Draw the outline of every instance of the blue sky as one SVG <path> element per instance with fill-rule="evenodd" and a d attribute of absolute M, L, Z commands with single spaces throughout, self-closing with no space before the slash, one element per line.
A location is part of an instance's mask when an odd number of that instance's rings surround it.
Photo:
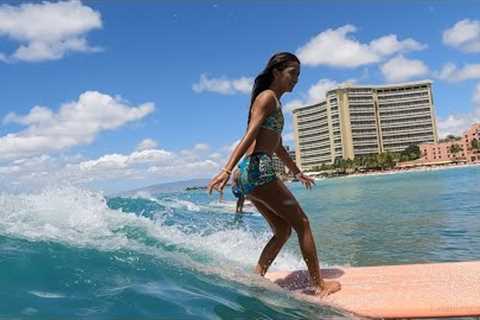
<path fill-rule="evenodd" d="M 3 189 L 16 190 L 36 188 L 45 184 L 78 183 L 109 192 L 128 189 L 154 183 L 211 176 L 221 167 L 245 129 L 251 82 L 272 54 L 279 51 L 292 51 L 302 59 L 302 74 L 295 91 L 282 98 L 287 121 L 283 140 L 293 147 L 291 113 L 294 107 L 319 101 L 327 89 L 343 83 L 380 84 L 431 79 L 440 135 L 461 133 L 474 121 L 480 121 L 480 12 L 477 1 L 302 1 L 296 2 L 250 1 L 248 6 L 239 1 L 126 1 L 0 2 L 0 121 L 0 184 Z"/>

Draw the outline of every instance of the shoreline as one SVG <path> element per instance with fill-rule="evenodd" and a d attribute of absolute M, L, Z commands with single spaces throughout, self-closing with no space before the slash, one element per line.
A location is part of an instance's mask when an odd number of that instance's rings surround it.
<path fill-rule="evenodd" d="M 366 177 L 364 176 L 379 176 L 397 174 L 405 173 L 422 172 L 443 170 L 463 168 L 476 167 L 480 166 L 480 163 L 463 164 L 439 165 L 422 166 L 414 168 L 406 169 L 393 169 L 382 171 L 375 171 L 360 173 L 353 173 L 334 176 L 326 177 L 324 176 L 312 175 L 307 172 L 305 173 L 312 177 L 317 181 L 328 179 L 341 178 Z"/>

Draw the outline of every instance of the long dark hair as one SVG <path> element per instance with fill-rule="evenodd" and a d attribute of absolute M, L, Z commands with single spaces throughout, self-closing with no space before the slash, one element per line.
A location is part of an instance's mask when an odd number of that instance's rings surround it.
<path fill-rule="evenodd" d="M 264 70 L 255 78 L 251 96 L 248 118 L 247 127 L 248 127 L 250 121 L 251 115 L 251 110 L 254 102 L 257 96 L 263 91 L 269 88 L 273 80 L 273 70 L 276 69 L 280 71 L 284 70 L 288 65 L 289 62 L 296 62 L 300 64 L 299 60 L 294 54 L 287 52 L 281 52 L 273 55 L 269 60 Z"/>

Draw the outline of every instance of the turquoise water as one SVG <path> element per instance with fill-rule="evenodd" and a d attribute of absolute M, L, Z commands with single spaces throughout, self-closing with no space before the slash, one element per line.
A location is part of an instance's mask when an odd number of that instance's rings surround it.
<path fill-rule="evenodd" d="M 227 191 L 224 204 L 202 192 L 193 192 L 145 195 L 127 198 L 107 198 L 98 193 L 69 186 L 48 189 L 40 193 L 15 195 L 0 194 L 0 319 L 290 319 L 347 319 L 351 317 L 335 310 L 298 301 L 271 283 L 256 276 L 252 272 L 261 249 L 271 235 L 263 218 L 250 207 L 247 214 L 235 217 L 233 199 Z M 319 181 L 313 190 L 305 192 L 299 184 L 289 184 L 310 218 L 323 266 L 354 266 L 407 263 L 476 260 L 480 260 L 480 207 L 479 196 L 480 166 L 425 172 L 411 172 L 392 175 L 339 178 Z M 273 265 L 272 270 L 291 270 L 304 268 L 296 239 L 292 237 Z"/>

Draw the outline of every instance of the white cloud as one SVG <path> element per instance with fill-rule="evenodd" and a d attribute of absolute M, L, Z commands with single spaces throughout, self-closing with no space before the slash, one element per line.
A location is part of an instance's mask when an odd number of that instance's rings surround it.
<path fill-rule="evenodd" d="M 328 29 L 320 33 L 314 37 L 306 44 L 295 52 L 303 64 L 311 66 L 326 65 L 336 67 L 354 68 L 363 65 L 374 63 L 378 63 L 386 57 L 395 53 L 424 49 L 426 46 L 410 38 L 405 40 L 399 41 L 396 35 L 388 35 L 373 40 L 368 44 L 361 43 L 348 34 L 358 31 L 356 27 L 352 25 L 345 25 L 336 29 Z"/>
<path fill-rule="evenodd" d="M 385 36 L 372 40 L 369 45 L 369 48 L 381 56 L 386 56 L 401 52 L 416 51 L 425 49 L 427 46 L 416 41 L 410 38 L 406 39 L 402 41 L 398 41 L 397 36 L 392 34 Z"/>
<path fill-rule="evenodd" d="M 138 145 L 136 149 L 136 150 L 141 151 L 152 149 L 155 149 L 158 145 L 158 143 L 152 139 L 147 138 L 147 139 L 142 140 Z"/>
<path fill-rule="evenodd" d="M 439 118 L 437 125 L 438 127 L 440 137 L 444 137 L 450 134 L 456 135 L 460 135 L 464 133 L 473 123 L 480 123 L 480 83 L 478 83 L 475 88 L 472 98 L 472 112 L 467 113 L 451 114 L 444 118 Z"/>
<path fill-rule="evenodd" d="M 13 122 L 27 126 L 25 130 L 15 133 L 10 133 L 0 138 L 0 159 L 8 159 L 32 156 L 55 151 L 63 150 L 76 145 L 91 143 L 99 132 L 114 129 L 132 121 L 140 120 L 154 110 L 154 103 L 145 103 L 136 107 L 131 107 L 125 104 L 119 99 L 94 91 L 88 91 L 80 95 L 79 99 L 62 105 L 56 113 L 46 107 L 36 106 L 25 116 L 20 116 L 14 113 L 10 113 L 3 119 L 3 123 Z"/>
<path fill-rule="evenodd" d="M 0 54 L 0 61 L 11 62 L 18 60 L 34 62 L 60 59 L 68 52 L 94 52 L 102 50 L 96 47 L 91 47 L 86 40 L 86 34 L 93 29 L 98 29 L 102 27 L 101 14 L 77 0 L 60 2 L 47 2 L 22 4 L 18 6 L 0 5 L 0 36 L 3 35 L 20 44 L 16 51 L 11 55 Z"/>
<path fill-rule="evenodd" d="M 215 152 L 209 155 L 210 160 L 211 159 L 218 162 L 219 161 L 220 161 L 225 158 L 225 154 L 224 156 L 223 154 L 218 152 Z"/>
<path fill-rule="evenodd" d="M 185 157 L 182 153 L 159 149 L 152 149 L 140 151 L 133 151 L 128 154 L 121 154 L 117 153 L 105 154 L 95 159 L 86 159 L 77 155 L 73 156 L 67 156 L 61 155 L 57 156 L 43 155 L 36 157 L 18 159 L 0 166 L 0 185 L 7 188 L 13 184 L 20 185 L 25 189 L 36 190 L 46 185 L 93 185 L 98 184 L 115 188 L 120 184 L 129 186 L 133 180 L 137 184 L 146 185 L 159 182 L 212 176 L 218 172 L 228 155 L 222 151 L 206 154 L 204 149 L 200 150 L 194 146 L 189 150 L 184 150 L 190 153 L 190 157 Z"/>
<path fill-rule="evenodd" d="M 102 180 L 112 180 L 125 178 L 130 179 L 173 178 L 178 179 L 196 177 L 206 177 L 214 174 L 219 168 L 225 157 L 222 153 L 216 153 L 208 155 L 204 154 L 206 145 L 202 144 L 196 144 L 191 150 L 183 150 L 178 153 L 166 150 L 156 149 L 132 152 L 131 154 L 110 154 L 104 155 L 97 159 L 84 161 L 75 166 L 70 166 L 70 171 L 75 172 L 80 172 L 80 175 L 84 181 L 85 177 L 89 177 L 89 181 Z"/>
<path fill-rule="evenodd" d="M 452 114 L 454 115 L 449 115 L 445 118 L 439 118 L 437 125 L 438 126 L 439 136 L 443 138 L 448 135 L 452 134 L 457 136 L 462 134 L 472 123 L 468 116 L 460 114 Z"/>
<path fill-rule="evenodd" d="M 128 155 L 116 154 L 111 154 L 105 155 L 95 160 L 84 161 L 79 164 L 80 169 L 84 171 L 99 170 L 110 170 L 121 169 L 147 163 L 167 163 L 174 158 L 174 155 L 170 152 L 164 150 L 150 149 L 151 150 L 136 151 Z"/>
<path fill-rule="evenodd" d="M 208 151 L 210 147 L 206 144 L 202 143 L 199 143 L 194 146 L 194 150 L 197 151 L 203 152 L 204 151 Z"/>
<path fill-rule="evenodd" d="M 287 132 L 289 133 L 284 133 L 282 136 L 282 141 L 285 145 L 286 142 L 295 142 L 294 133 L 292 132 Z"/>
<path fill-rule="evenodd" d="M 229 152 L 233 152 L 233 151 L 237 146 L 240 143 L 241 139 L 239 139 L 235 141 L 231 144 L 224 147 L 223 150 L 225 150 Z"/>
<path fill-rule="evenodd" d="M 423 76 L 429 73 L 428 67 L 420 60 L 408 59 L 402 56 L 403 55 L 399 55 L 391 59 L 381 66 L 381 71 L 387 82 L 394 82 L 405 81 L 414 78 L 418 77 Z"/>
<path fill-rule="evenodd" d="M 294 99 L 285 104 L 285 105 L 283 108 L 284 112 L 288 113 L 293 111 L 293 110 L 306 105 L 306 104 L 303 100 L 299 99 Z"/>
<path fill-rule="evenodd" d="M 443 42 L 445 45 L 453 47 L 459 49 L 464 52 L 469 53 L 475 53 L 480 52 L 480 20 L 475 20 L 465 19 L 458 22 L 452 27 L 448 29 L 443 32 Z"/>
<path fill-rule="evenodd" d="M 192 88 L 195 92 L 199 93 L 204 92 L 213 92 L 228 95 L 239 93 L 244 94 L 249 94 L 253 86 L 253 78 L 243 77 L 238 79 L 216 78 L 208 78 L 207 74 L 202 74 L 198 83 L 193 84 Z"/>
<path fill-rule="evenodd" d="M 308 91 L 308 96 L 306 104 L 311 104 L 318 103 L 326 99 L 326 93 L 330 90 L 340 85 L 339 84 L 339 83 L 334 80 L 326 79 L 320 79 L 317 83 L 310 87 Z"/>
<path fill-rule="evenodd" d="M 480 79 L 480 64 L 466 64 L 462 69 L 458 69 L 456 65 L 452 63 L 446 63 L 442 68 L 440 72 L 435 73 L 435 75 L 438 79 L 445 80 L 451 82 L 458 82 L 471 79 Z"/>
<path fill-rule="evenodd" d="M 168 177 L 174 177 L 179 178 L 188 176 L 191 177 L 203 177 L 214 174 L 219 167 L 215 161 L 207 159 L 195 162 L 190 162 L 178 164 L 173 162 L 170 166 L 153 166 L 148 169 L 148 172 L 159 176 Z"/>
<path fill-rule="evenodd" d="M 284 107 L 284 112 L 291 112 L 295 109 L 303 106 L 315 104 L 319 103 L 325 100 L 327 91 L 331 90 L 340 86 L 352 84 L 356 83 L 356 79 L 350 79 L 346 81 L 340 83 L 334 80 L 324 78 L 319 80 L 313 85 L 309 88 L 306 95 L 301 99 L 296 99 L 288 102 Z"/>

